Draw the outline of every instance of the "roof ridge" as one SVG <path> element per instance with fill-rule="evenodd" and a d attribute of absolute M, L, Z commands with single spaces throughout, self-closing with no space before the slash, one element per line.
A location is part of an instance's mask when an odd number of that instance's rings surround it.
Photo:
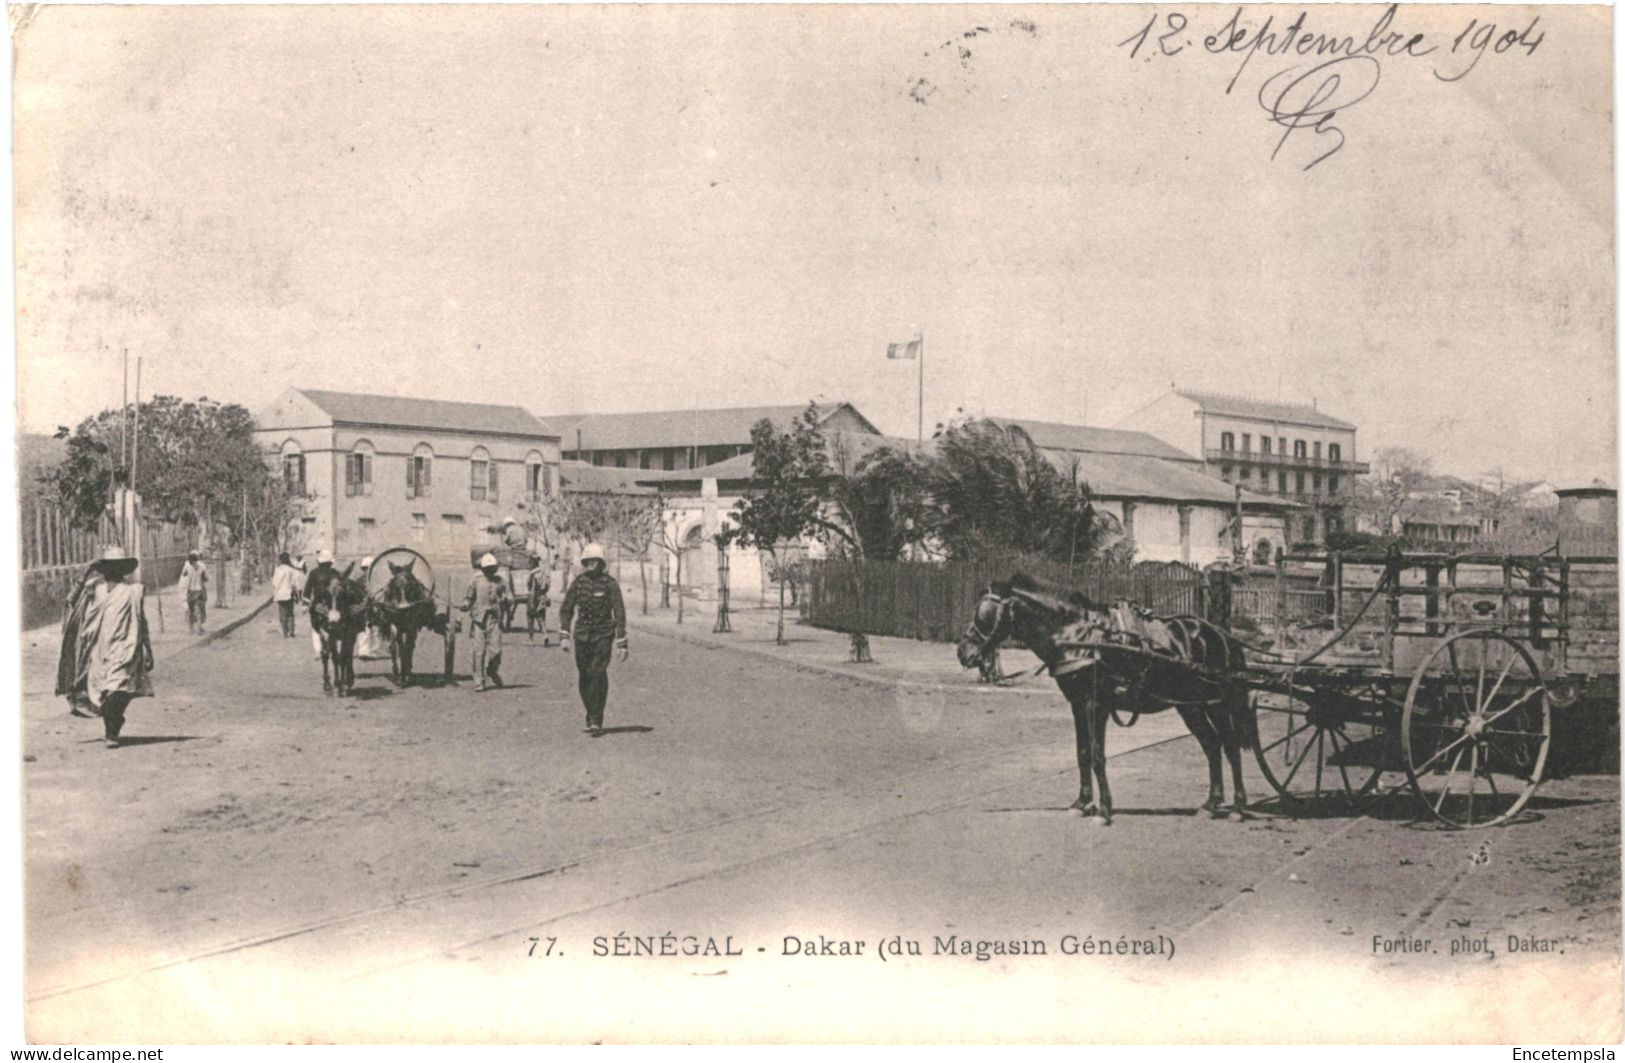
<path fill-rule="evenodd" d="M 306 395 L 329 395 L 357 399 L 381 399 L 410 402 L 439 403 L 521 410 L 534 417 L 527 408 L 516 403 L 497 403 L 382 393 L 339 390 L 324 388 L 296 387 L 292 389 Z"/>
<path fill-rule="evenodd" d="M 1313 403 L 1264 398 L 1244 393 L 1197 388 L 1174 388 L 1175 392 L 1190 397 L 1198 396 L 1221 400 L 1258 403 L 1268 405 L 1282 406 L 1320 413 L 1318 406 Z"/>

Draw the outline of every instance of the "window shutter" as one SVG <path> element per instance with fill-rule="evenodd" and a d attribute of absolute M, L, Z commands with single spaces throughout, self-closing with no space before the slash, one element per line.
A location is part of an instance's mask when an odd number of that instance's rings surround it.
<path fill-rule="evenodd" d="M 365 486 L 363 493 L 370 493 L 370 488 L 373 478 L 373 460 L 371 454 L 367 454 L 362 456 L 362 462 L 363 482 Z"/>
<path fill-rule="evenodd" d="M 415 457 L 408 456 L 406 463 L 406 497 L 410 499 L 416 497 L 415 469 L 417 461 Z"/>
<path fill-rule="evenodd" d="M 426 457 L 422 459 L 423 467 L 423 476 L 422 478 L 426 496 L 429 492 L 429 489 L 432 485 L 432 458 Z"/>
<path fill-rule="evenodd" d="M 493 458 L 488 465 L 488 482 L 489 488 L 488 495 L 489 499 L 494 501 L 498 499 L 499 483 L 499 474 L 497 462 Z"/>

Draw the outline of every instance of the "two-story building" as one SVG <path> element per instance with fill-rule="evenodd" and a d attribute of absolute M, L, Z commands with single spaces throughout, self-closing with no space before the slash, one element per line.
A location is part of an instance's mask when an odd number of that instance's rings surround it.
<path fill-rule="evenodd" d="M 1210 392 L 1174 388 L 1123 420 L 1121 427 L 1139 429 L 1202 457 L 1206 473 L 1252 492 L 1300 503 L 1303 508 L 1288 528 L 1288 541 L 1313 542 L 1348 526 L 1347 507 L 1353 497 L 1355 476 L 1369 472 L 1369 464 L 1357 460 L 1356 425 L 1318 410 L 1317 406 L 1269 401 Z"/>
<path fill-rule="evenodd" d="M 1287 526 L 1301 507 L 1291 500 L 1222 484 L 1204 473 L 1204 461 L 1146 432 L 1052 423 L 1002 417 L 986 417 L 984 422 L 1021 429 L 1056 467 L 1088 485 L 1096 511 L 1112 519 L 1118 526 L 1107 540 L 1125 539 L 1133 542 L 1136 560 L 1174 561 L 1201 566 L 1242 556 L 1249 560 L 1269 560 L 1284 544 Z"/>
<path fill-rule="evenodd" d="M 522 511 L 544 503 L 559 490 L 560 436 L 521 407 L 289 388 L 259 415 L 256 436 L 291 488 L 311 499 L 296 527 L 289 528 L 288 549 L 299 554 L 329 548 L 342 563 L 400 544 L 417 549 L 434 561 L 467 567 L 470 546 L 494 540 L 488 529 L 509 515 L 523 521 Z"/>
<path fill-rule="evenodd" d="M 560 434 L 564 459 L 602 466 L 667 471 L 695 469 L 751 452 L 751 429 L 763 418 L 785 431 L 805 412 L 806 406 L 760 406 L 737 408 L 650 411 L 637 413 L 549 415 L 543 420 Z M 819 407 L 819 425 L 824 432 L 879 434 L 877 429 L 849 403 L 842 402 Z"/>

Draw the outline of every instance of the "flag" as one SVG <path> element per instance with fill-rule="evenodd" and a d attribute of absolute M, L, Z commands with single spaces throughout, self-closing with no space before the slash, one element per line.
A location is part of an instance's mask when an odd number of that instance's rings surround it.
<path fill-rule="evenodd" d="M 914 360 L 919 356 L 922 340 L 917 338 L 903 343 L 889 343 L 887 349 L 887 359 L 895 359 Z"/>

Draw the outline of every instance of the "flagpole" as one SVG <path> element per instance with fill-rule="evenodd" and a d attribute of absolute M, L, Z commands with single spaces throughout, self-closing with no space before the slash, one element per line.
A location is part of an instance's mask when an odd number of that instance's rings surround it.
<path fill-rule="evenodd" d="M 923 451 L 923 372 L 925 356 L 925 348 L 922 329 L 919 335 L 919 365 L 917 411 L 917 446 Z"/>

